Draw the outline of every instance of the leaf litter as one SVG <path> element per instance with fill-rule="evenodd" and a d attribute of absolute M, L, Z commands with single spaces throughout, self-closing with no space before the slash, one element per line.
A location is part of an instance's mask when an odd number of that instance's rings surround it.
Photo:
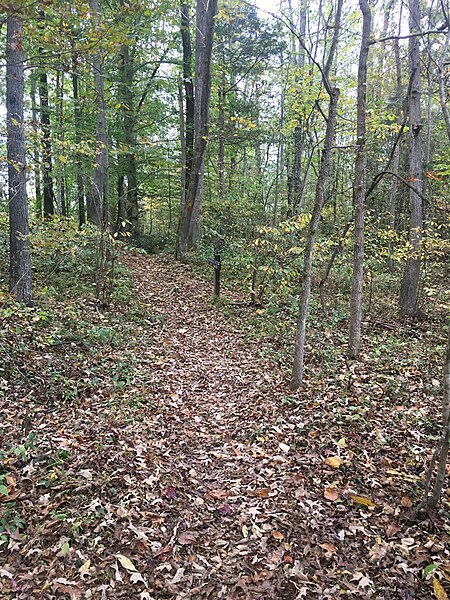
<path fill-rule="evenodd" d="M 336 598 L 446 598 L 450 571 L 448 517 L 439 513 L 417 523 L 408 522 L 410 507 L 423 486 L 423 458 L 430 451 L 423 430 L 412 425 L 426 398 L 415 395 L 413 407 L 385 405 L 366 373 L 353 370 L 345 394 L 332 378 L 317 389 L 297 393 L 295 405 L 282 402 L 290 394 L 281 365 L 262 356 L 261 342 L 246 335 L 239 315 L 229 317 L 211 303 L 211 289 L 185 266 L 166 258 L 130 254 L 127 258 L 146 318 L 131 325 L 123 313 L 127 340 L 109 348 L 107 365 L 113 374 L 122 367 L 124 356 L 133 357 L 123 386 L 112 385 L 105 372 L 98 368 L 95 394 L 86 386 L 82 394 L 45 403 L 32 389 L 15 388 L 3 397 L 1 431 L 9 451 L 4 453 L 1 466 L 6 493 L 0 496 L 0 522 L 5 532 L 0 547 L 0 583 L 3 597 L 22 599 L 81 598 L 173 599 Z M 361 389 L 372 389 L 373 408 L 355 420 L 355 407 L 365 408 Z M 70 357 L 72 370 L 87 369 L 81 353 Z M 34 359 L 44 365 L 58 359 L 35 351 Z M 32 444 L 29 425 L 22 427 L 25 406 L 31 422 Z M 106 358 L 91 356 L 92 365 Z M 424 568 L 437 565 L 424 577 Z"/>

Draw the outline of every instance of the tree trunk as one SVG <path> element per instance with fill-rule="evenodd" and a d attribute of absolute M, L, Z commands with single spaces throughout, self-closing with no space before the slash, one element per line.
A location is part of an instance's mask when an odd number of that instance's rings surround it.
<path fill-rule="evenodd" d="M 354 188 L 355 208 L 354 255 L 352 285 L 350 303 L 349 330 L 349 338 L 347 350 L 347 356 L 354 359 L 359 355 L 361 334 L 362 302 L 364 267 L 364 223 L 366 207 L 365 202 L 366 138 L 366 110 L 367 64 L 370 45 L 371 23 L 371 12 L 368 0 L 360 0 L 360 6 L 363 17 L 363 27 L 358 70 L 356 151 Z"/>
<path fill-rule="evenodd" d="M 445 361 L 444 360 L 443 380 L 442 419 L 442 434 L 436 445 L 427 473 L 424 493 L 421 501 L 418 506 L 414 509 L 412 517 L 416 518 L 419 512 L 424 508 L 435 509 L 441 496 L 446 473 L 447 460 L 450 446 L 450 420 L 449 416 L 450 410 L 450 328 L 449 330 Z M 437 464 L 437 471 L 434 480 L 433 489 L 430 497 L 429 494 L 436 464 Z"/>
<path fill-rule="evenodd" d="M 446 38 L 442 52 L 439 62 L 439 94 L 440 98 L 441 108 L 443 115 L 446 128 L 447 135 L 450 142 L 450 119 L 449 112 L 447 104 L 447 91 L 445 81 L 446 69 L 448 50 L 450 42 L 450 27 L 447 32 Z"/>
<path fill-rule="evenodd" d="M 29 79 L 31 84 L 30 89 L 30 95 L 32 115 L 33 138 L 34 172 L 35 194 L 35 211 L 39 221 L 42 217 L 43 209 L 41 179 L 41 175 L 39 167 L 41 156 L 39 138 L 39 128 L 38 109 L 36 103 L 36 77 L 34 72 Z"/>
<path fill-rule="evenodd" d="M 288 176 L 287 213 L 288 218 L 300 214 L 302 207 L 303 194 L 302 193 L 302 178 L 301 167 L 305 138 L 305 130 L 300 114 L 297 118 L 297 123 L 294 129 L 293 137 L 294 145 L 294 153 L 291 170 Z M 308 8 L 306 0 L 301 0 L 300 5 L 299 28 L 299 36 L 303 40 L 306 32 L 307 12 Z M 298 54 L 295 58 L 295 66 L 298 71 L 304 69 L 305 55 L 305 50 L 300 43 Z M 299 85 L 302 74 L 297 72 L 295 79 L 297 85 Z M 291 19 L 293 14 L 291 5 L 289 4 Z"/>
<path fill-rule="evenodd" d="M 177 257 L 183 260 L 188 250 L 195 247 L 199 238 L 203 193 L 204 158 L 208 133 L 209 104 L 211 89 L 211 61 L 214 26 L 214 18 L 217 11 L 217 0 L 197 0 L 196 21 L 196 40 L 195 79 L 194 96 L 195 100 L 194 123 L 194 149 L 191 172 L 186 197 L 185 205 L 182 212 L 177 250 Z"/>
<path fill-rule="evenodd" d="M 396 100 L 397 124 L 400 129 L 403 121 L 403 95 L 402 72 L 402 67 L 400 57 L 399 39 L 393 39 L 393 49 L 395 58 L 396 70 Z M 390 229 L 395 230 L 397 225 L 398 202 L 399 186 L 399 180 L 393 176 L 388 198 L 387 208 Z M 401 151 L 400 140 L 395 146 L 392 162 L 392 171 L 397 175 L 399 174 Z M 400 24 L 398 34 L 400 36 Z"/>
<path fill-rule="evenodd" d="M 42 140 L 43 185 L 44 203 L 44 217 L 48 217 L 54 214 L 55 210 L 55 200 L 53 186 L 52 161 L 51 128 L 49 103 L 48 80 L 43 59 L 43 49 L 39 48 L 40 63 L 39 86 L 38 85 L 41 114 Z M 39 18 L 40 27 L 45 27 L 45 16 L 43 11 L 40 11 Z"/>
<path fill-rule="evenodd" d="M 339 90 L 330 86 L 329 75 L 334 58 L 339 34 L 343 0 L 338 0 L 335 19 L 333 37 L 327 61 L 322 73 L 323 83 L 329 95 L 329 103 L 325 137 L 320 166 L 316 185 L 314 207 L 309 227 L 304 257 L 304 263 L 302 273 L 302 287 L 300 299 L 300 305 L 295 338 L 295 348 L 291 384 L 291 389 L 295 390 L 303 384 L 303 376 L 306 332 L 306 324 L 312 281 L 312 273 L 315 239 L 325 199 L 325 185 L 329 176 L 332 150 L 334 144 Z"/>
<path fill-rule="evenodd" d="M 86 223 L 85 200 L 85 195 L 83 173 L 83 166 L 80 151 L 80 146 L 82 137 L 81 133 L 82 121 L 82 114 L 79 97 L 79 77 L 77 71 L 77 63 L 75 55 L 73 58 L 73 67 L 72 80 L 73 92 L 74 114 L 74 133 L 76 150 L 75 151 L 75 162 L 78 216 L 79 227 L 82 227 Z"/>
<path fill-rule="evenodd" d="M 137 172 L 136 149 L 135 120 L 136 116 L 133 88 L 134 69 L 133 58 L 130 54 L 129 44 L 123 44 L 121 51 L 122 60 L 121 69 L 121 96 L 123 111 L 123 140 L 127 150 L 124 161 L 127 180 L 126 205 L 126 219 L 129 224 L 129 229 L 133 237 L 137 238 L 140 233 Z"/>
<path fill-rule="evenodd" d="M 410 226 L 409 237 L 410 249 L 401 285 L 400 300 L 400 309 L 402 314 L 406 316 L 414 316 L 417 312 L 418 293 L 421 267 L 421 247 L 423 228 L 423 213 L 421 196 L 423 191 L 422 152 L 421 144 L 422 140 L 421 105 L 420 95 L 421 87 L 420 37 L 410 37 L 409 44 L 409 65 L 411 81 L 409 99 L 409 120 L 410 142 L 409 167 L 409 179 L 411 186 L 409 191 L 410 205 Z M 409 23 L 411 34 L 417 33 L 420 29 L 420 0 L 409 0 L 409 7 L 410 12 Z"/>
<path fill-rule="evenodd" d="M 219 185 L 220 189 L 220 194 L 223 207 L 226 197 L 226 187 L 225 164 L 225 105 L 226 91 L 225 68 L 225 59 L 222 52 L 221 73 L 220 85 L 218 92 L 218 106 L 219 116 L 218 121 L 219 133 L 218 156 Z"/>
<path fill-rule="evenodd" d="M 26 156 L 24 132 L 24 63 L 23 40 L 23 24 L 21 18 L 16 14 L 9 14 L 7 18 L 6 63 L 6 98 L 7 120 L 7 148 L 10 236 L 10 290 L 17 301 L 28 303 L 32 301 L 32 283 L 31 260 L 29 245 L 29 231 L 26 180 Z"/>
<path fill-rule="evenodd" d="M 192 48 L 190 26 L 189 1 L 181 2 L 181 30 L 183 54 L 183 77 L 185 101 L 184 134 L 185 156 L 182 166 L 184 173 L 184 184 L 182 210 L 184 209 L 184 202 L 186 198 L 192 169 L 194 138 L 194 89 L 192 73 Z"/>
<path fill-rule="evenodd" d="M 106 107 L 104 90 L 103 61 L 101 52 L 97 51 L 93 58 L 92 63 L 94 78 L 94 83 L 97 99 L 96 121 L 97 125 L 96 142 L 96 160 L 94 168 L 93 183 L 88 204 L 88 217 L 91 222 L 100 227 L 107 227 L 109 223 L 109 206 L 108 153 L 108 134 L 106 116 Z M 100 23 L 102 11 L 100 0 L 89 0 L 89 5 L 94 14 L 94 22 L 97 27 Z"/>
<path fill-rule="evenodd" d="M 56 127 L 58 146 L 57 151 L 57 155 L 55 159 L 56 171 L 56 184 L 57 189 L 56 194 L 56 211 L 58 215 L 63 214 L 63 164 L 60 158 L 62 154 L 63 148 L 64 133 L 63 126 L 63 104 L 64 72 L 58 70 L 56 80 Z"/>

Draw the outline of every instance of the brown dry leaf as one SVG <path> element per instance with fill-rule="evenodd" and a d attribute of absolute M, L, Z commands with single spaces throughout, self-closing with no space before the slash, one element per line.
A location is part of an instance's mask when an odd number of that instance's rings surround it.
<path fill-rule="evenodd" d="M 392 523 L 390 524 L 389 524 L 386 530 L 386 536 L 389 538 L 394 536 L 399 532 L 401 531 L 401 528 L 396 525 L 397 524 Z"/>
<path fill-rule="evenodd" d="M 439 600 L 448 600 L 448 596 L 442 585 L 439 580 L 435 577 L 433 579 L 433 589 L 435 597 Z"/>
<path fill-rule="evenodd" d="M 335 501 L 337 500 L 339 496 L 339 492 L 336 487 L 329 486 L 324 490 L 324 494 L 323 494 L 326 499 L 331 501 Z"/>
<path fill-rule="evenodd" d="M 332 457 L 327 457 L 324 461 L 326 465 L 331 467 L 335 469 L 338 469 L 341 465 L 343 461 L 342 460 L 342 459 L 336 456 L 330 456 Z"/>
<path fill-rule="evenodd" d="M 403 495 L 401 499 L 401 505 L 406 508 L 411 508 L 413 504 L 410 498 L 406 495 Z"/>
<path fill-rule="evenodd" d="M 188 545 L 195 544 L 197 541 L 197 537 L 198 537 L 196 532 L 187 530 L 188 531 L 181 532 L 178 537 L 178 542 L 182 545 Z"/>
<path fill-rule="evenodd" d="M 276 531 L 272 533 L 272 537 L 273 537 L 278 540 L 282 540 L 284 539 L 284 535 L 280 531 Z"/>
<path fill-rule="evenodd" d="M 358 504 L 363 505 L 369 508 L 374 508 L 376 505 L 373 501 L 366 497 L 360 496 L 351 496 L 351 498 L 354 502 Z"/>
<path fill-rule="evenodd" d="M 217 489 L 209 491 L 205 494 L 205 498 L 210 499 L 212 499 L 223 500 L 227 498 L 228 494 L 225 490 L 221 489 Z"/>
<path fill-rule="evenodd" d="M 256 490 L 255 494 L 259 497 L 263 499 L 265 499 L 269 498 L 269 494 L 270 490 L 269 488 L 263 488 Z"/>
<path fill-rule="evenodd" d="M 335 545 L 331 543 L 322 543 L 324 544 L 320 544 L 320 547 L 325 550 L 325 555 L 328 559 L 329 558 L 335 554 L 337 550 L 336 549 Z"/>

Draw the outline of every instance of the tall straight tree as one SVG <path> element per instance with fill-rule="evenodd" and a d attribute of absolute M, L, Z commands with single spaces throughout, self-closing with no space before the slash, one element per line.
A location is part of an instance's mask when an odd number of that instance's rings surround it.
<path fill-rule="evenodd" d="M 331 45 L 325 65 L 321 70 L 323 84 L 329 96 L 328 113 L 326 119 L 326 130 L 321 159 L 316 185 L 313 211 L 309 224 L 302 273 L 302 286 L 300 298 L 300 305 L 295 337 L 295 346 L 291 385 L 291 389 L 296 390 L 303 384 L 303 377 L 306 330 L 306 325 L 312 282 L 312 274 L 315 240 L 325 199 L 325 185 L 329 176 L 332 150 L 334 145 L 338 103 L 340 92 L 338 88 L 332 86 L 329 77 L 334 60 L 339 37 L 343 0 L 338 0 L 337 4 Z M 304 44 L 304 40 L 300 39 L 300 43 Z"/>
<path fill-rule="evenodd" d="M 365 202 L 366 141 L 367 65 L 370 45 L 371 23 L 372 18 L 368 0 L 359 0 L 360 7 L 363 17 L 363 25 L 358 70 L 357 105 L 356 155 L 355 160 L 354 194 L 355 210 L 354 250 L 352 285 L 350 302 L 349 335 L 347 354 L 350 358 L 356 358 L 360 350 L 364 261 L 364 222 L 366 209 Z"/>
<path fill-rule="evenodd" d="M 416 34 L 420 33 L 420 0 L 409 0 L 409 27 L 411 36 L 409 40 L 409 55 L 410 89 L 408 101 L 409 109 L 409 128 L 410 142 L 409 165 L 409 180 L 410 220 L 409 239 L 410 249 L 401 285 L 400 298 L 400 312 L 406 316 L 414 316 L 417 312 L 418 293 L 421 268 L 421 248 L 423 229 L 423 216 L 422 197 L 424 188 L 423 183 L 422 149 L 421 92 L 420 37 Z"/>
<path fill-rule="evenodd" d="M 38 86 L 41 116 L 42 140 L 43 185 L 44 207 L 44 216 L 48 217 L 54 214 L 55 210 L 55 198 L 53 184 L 52 149 L 51 136 L 51 129 L 48 80 L 45 63 L 44 51 L 42 47 L 39 47 L 39 57 L 40 61 L 39 78 L 39 84 Z M 39 13 L 39 24 L 43 31 L 45 27 L 45 14 L 42 9 Z"/>
<path fill-rule="evenodd" d="M 195 247 L 199 239 L 200 231 L 200 222 L 203 198 L 204 158 L 209 127 L 209 103 L 211 91 L 211 61 L 214 30 L 214 20 L 217 10 L 217 0 L 197 0 L 196 11 L 196 38 L 195 61 L 194 106 L 194 140 L 192 166 L 184 204 L 182 208 L 178 242 L 176 255 L 180 259 L 184 259 L 188 250 Z"/>
<path fill-rule="evenodd" d="M 17 301 L 32 302 L 32 284 L 31 261 L 28 236 L 29 230 L 26 182 L 26 162 L 24 128 L 24 62 L 23 39 L 23 23 L 19 14 L 8 14 L 7 19 L 6 64 L 6 97 L 7 119 L 7 151 L 10 231 L 10 290 Z"/>
<path fill-rule="evenodd" d="M 106 226 L 109 222 L 109 188 L 108 165 L 109 161 L 108 144 L 108 133 L 106 115 L 106 108 L 103 69 L 103 58 L 100 50 L 97 50 L 93 56 L 92 61 L 92 65 L 97 108 L 96 113 L 97 134 L 96 135 L 96 159 L 95 163 L 92 188 L 88 198 L 87 209 L 88 207 L 88 217 L 90 221 L 100 227 Z M 97 28 L 101 21 L 102 9 L 100 0 L 89 0 L 89 6 L 93 13 L 93 21 Z"/>

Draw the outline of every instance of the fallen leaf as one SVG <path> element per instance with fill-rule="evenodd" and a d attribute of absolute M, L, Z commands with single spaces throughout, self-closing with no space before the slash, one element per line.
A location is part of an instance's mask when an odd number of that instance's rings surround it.
<path fill-rule="evenodd" d="M 336 548 L 334 544 L 330 543 L 322 543 L 324 544 L 320 544 L 320 547 L 325 550 L 326 554 L 325 554 L 327 558 L 331 557 L 332 555 L 336 553 Z"/>
<path fill-rule="evenodd" d="M 132 572 L 130 575 L 130 582 L 133 583 L 141 582 L 147 587 L 148 587 L 146 582 L 142 576 L 139 572 Z"/>
<path fill-rule="evenodd" d="M 335 456 L 330 456 L 332 457 L 328 457 L 324 460 L 325 464 L 335 469 L 338 469 L 341 465 L 343 461 L 339 457 Z"/>
<path fill-rule="evenodd" d="M 389 524 L 386 530 L 386 536 L 389 538 L 395 536 L 398 532 L 402 531 L 400 530 L 402 529 L 395 524 L 391 523 L 392 524 Z"/>
<path fill-rule="evenodd" d="M 272 533 L 272 537 L 278 540 L 282 540 L 284 539 L 284 535 L 280 531 L 276 531 Z"/>
<path fill-rule="evenodd" d="M 232 514 L 233 510 L 231 506 L 227 503 L 226 502 L 223 506 L 218 509 L 218 510 L 221 514 L 226 515 Z"/>
<path fill-rule="evenodd" d="M 170 486 L 168 486 L 165 493 L 166 497 L 170 499 L 175 499 L 176 497 L 176 491 L 174 487 Z"/>
<path fill-rule="evenodd" d="M 171 584 L 175 584 L 180 582 L 184 575 L 185 568 L 178 568 L 174 577 L 171 582 Z"/>
<path fill-rule="evenodd" d="M 411 508 L 413 504 L 410 498 L 406 495 L 403 495 L 401 499 L 401 505 L 406 508 Z"/>
<path fill-rule="evenodd" d="M 83 563 L 83 564 L 78 570 L 81 576 L 88 574 L 90 568 L 91 562 L 90 558 Z"/>
<path fill-rule="evenodd" d="M 119 554 L 115 556 L 119 561 L 123 568 L 124 568 L 128 571 L 137 572 L 136 568 L 130 559 L 123 555 Z"/>
<path fill-rule="evenodd" d="M 196 532 L 187 530 L 188 531 L 181 532 L 178 537 L 178 542 L 182 545 L 188 545 L 195 544 L 197 541 L 197 534 Z"/>
<path fill-rule="evenodd" d="M 351 499 L 356 503 L 360 505 L 363 505 L 367 507 L 372 508 L 376 506 L 376 505 L 373 501 L 366 497 L 362 496 L 351 496 Z"/>
<path fill-rule="evenodd" d="M 339 492 L 336 487 L 329 486 L 324 490 L 324 494 L 323 494 L 326 499 L 331 501 L 335 501 L 337 500 L 339 496 Z"/>
<path fill-rule="evenodd" d="M 290 450 L 290 446 L 284 443 L 279 443 L 279 447 L 284 453 L 288 453 Z"/>
<path fill-rule="evenodd" d="M 442 585 L 439 580 L 435 577 L 433 579 L 433 589 L 435 596 L 438 600 L 448 600 L 448 596 Z"/>

